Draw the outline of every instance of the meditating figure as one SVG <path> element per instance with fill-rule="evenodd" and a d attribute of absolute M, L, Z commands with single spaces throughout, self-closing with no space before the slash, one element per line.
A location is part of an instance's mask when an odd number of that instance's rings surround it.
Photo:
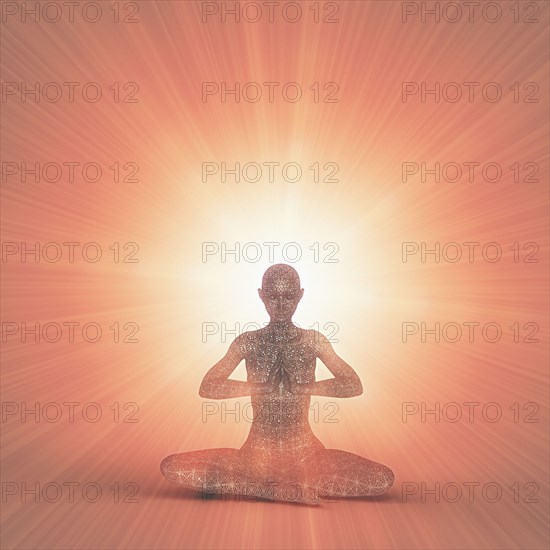
<path fill-rule="evenodd" d="M 298 274 L 290 265 L 279 264 L 269 267 L 263 277 L 259 295 L 270 317 L 269 325 L 261 329 L 241 334 L 232 342 L 226 355 L 205 374 L 199 392 L 201 398 L 222 399 L 251 396 L 253 419 L 248 438 L 240 449 L 223 448 L 180 453 L 168 456 L 161 462 L 161 471 L 168 480 L 206 494 L 232 494 L 271 500 L 318 504 L 321 497 L 349 497 L 382 495 L 393 485 L 393 472 L 386 466 L 348 452 L 326 448 L 313 433 L 309 424 L 310 399 L 312 395 L 341 398 L 362 395 L 362 385 L 356 372 L 336 354 L 327 338 L 316 331 L 301 329 L 292 323 L 292 317 L 303 295 Z M 315 382 L 315 369 L 318 357 L 335 377 Z M 248 381 L 233 380 L 228 378 L 244 358 Z"/>

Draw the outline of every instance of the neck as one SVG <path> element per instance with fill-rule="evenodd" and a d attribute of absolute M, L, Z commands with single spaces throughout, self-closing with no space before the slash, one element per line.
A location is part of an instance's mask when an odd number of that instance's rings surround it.
<path fill-rule="evenodd" d="M 292 322 L 292 320 L 278 321 L 276 321 L 270 320 L 268 327 L 270 327 L 276 330 L 280 328 L 281 329 L 283 329 L 291 327 L 295 327 L 295 326 Z"/>
<path fill-rule="evenodd" d="M 270 322 L 266 328 L 270 331 L 272 337 L 275 342 L 283 342 L 292 340 L 296 338 L 298 334 L 298 330 L 296 326 L 290 321 L 283 321 L 281 322 Z"/>

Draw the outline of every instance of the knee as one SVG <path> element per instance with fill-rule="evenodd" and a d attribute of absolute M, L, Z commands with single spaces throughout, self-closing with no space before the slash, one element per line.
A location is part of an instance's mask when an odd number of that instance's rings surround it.
<path fill-rule="evenodd" d="M 166 477 L 173 471 L 174 459 L 175 455 L 170 455 L 166 457 L 165 457 L 160 464 L 160 470 L 162 474 Z"/>
<path fill-rule="evenodd" d="M 384 492 L 388 491 L 393 485 L 395 480 L 395 477 L 393 471 L 389 468 L 384 466 L 383 475 L 384 480 L 383 484 Z"/>

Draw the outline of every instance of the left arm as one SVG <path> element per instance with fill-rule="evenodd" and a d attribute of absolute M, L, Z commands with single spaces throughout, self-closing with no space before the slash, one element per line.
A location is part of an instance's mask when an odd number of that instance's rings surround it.
<path fill-rule="evenodd" d="M 297 383 L 287 379 L 287 384 L 290 386 L 292 393 L 330 397 L 348 398 L 361 395 L 364 391 L 359 377 L 352 367 L 337 355 L 329 341 L 325 336 L 317 332 L 314 337 L 318 340 L 316 356 L 323 362 L 334 377 L 330 379 L 302 384 Z"/>

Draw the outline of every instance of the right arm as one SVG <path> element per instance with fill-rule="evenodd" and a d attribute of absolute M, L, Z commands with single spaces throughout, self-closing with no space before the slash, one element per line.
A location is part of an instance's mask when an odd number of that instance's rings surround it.
<path fill-rule="evenodd" d="M 263 395 L 268 394 L 276 389 L 280 381 L 271 376 L 269 380 L 265 383 L 252 383 L 229 379 L 230 375 L 244 358 L 244 356 L 236 338 L 230 346 L 225 356 L 219 361 L 207 372 L 202 381 L 199 391 L 199 395 L 204 398 L 213 399 L 219 399 L 234 398 L 255 395 Z"/>

